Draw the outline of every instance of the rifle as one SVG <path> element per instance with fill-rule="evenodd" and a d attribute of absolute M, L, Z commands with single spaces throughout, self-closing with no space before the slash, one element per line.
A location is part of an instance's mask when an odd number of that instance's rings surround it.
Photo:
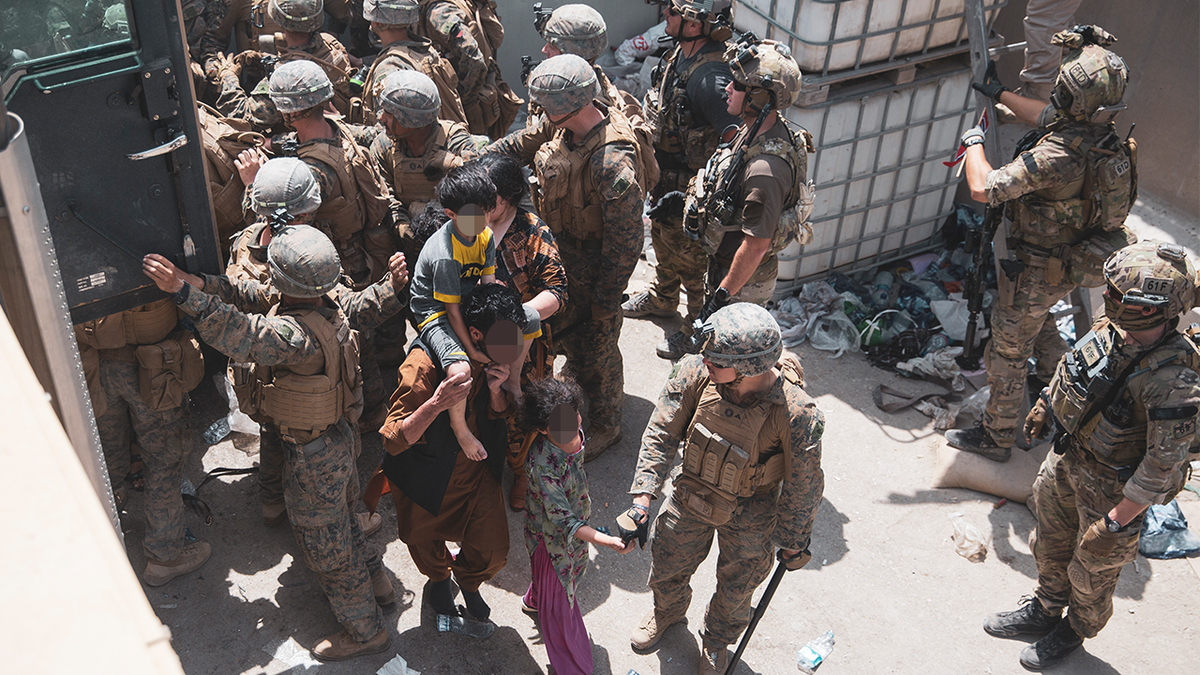
<path fill-rule="evenodd" d="M 1003 205 L 986 207 L 982 228 L 968 228 L 964 240 L 964 249 L 973 251 L 971 262 L 964 283 L 964 296 L 967 300 L 969 315 L 964 342 L 963 352 L 957 359 L 962 370 L 973 371 L 979 369 L 980 356 L 977 352 L 975 341 L 978 317 L 982 311 L 986 271 L 990 263 L 989 251 L 991 242 L 1003 217 Z"/>
<path fill-rule="evenodd" d="M 726 169 L 721 172 L 717 163 L 721 155 L 719 150 L 709 159 L 705 169 L 704 200 L 706 204 L 704 217 L 701 217 L 698 201 L 693 203 L 685 214 L 684 221 L 685 234 L 693 241 L 699 240 L 703 235 L 710 219 L 715 218 L 724 223 L 734 216 L 734 207 L 732 195 L 734 181 L 740 177 L 748 142 L 755 137 L 769 113 L 773 111 L 775 97 L 772 91 L 771 102 L 764 105 Z"/>
<path fill-rule="evenodd" d="M 531 56 L 527 55 L 523 55 L 521 58 L 522 69 L 521 67 L 520 79 L 522 86 L 528 86 L 528 80 L 532 70 L 535 66 Z"/>

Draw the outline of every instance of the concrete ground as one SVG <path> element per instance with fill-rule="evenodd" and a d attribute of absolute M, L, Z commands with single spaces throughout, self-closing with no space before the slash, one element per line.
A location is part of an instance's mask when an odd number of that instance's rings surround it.
<path fill-rule="evenodd" d="M 875 369 L 858 353 L 834 359 L 806 344 L 797 349 L 806 369 L 809 390 L 827 417 L 823 464 L 827 485 L 815 525 L 809 567 L 785 576 L 736 672 L 767 674 L 795 672 L 796 651 L 806 642 L 832 629 L 838 641 L 822 673 L 1022 673 L 1016 657 L 1024 642 L 991 638 L 980 628 L 987 613 L 1014 608 L 1033 588 L 1037 573 L 1026 541 L 1035 521 L 1025 506 L 968 490 L 931 488 L 936 456 L 944 440 L 925 416 L 910 409 L 891 416 L 872 405 L 871 392 L 877 383 L 915 393 L 934 391 L 932 386 Z M 394 509 L 386 497 L 381 506 L 385 526 L 370 541 L 385 551 L 384 560 L 398 591 L 398 609 L 386 615 L 393 642 L 387 652 L 346 663 L 318 665 L 302 650 L 339 629 L 313 576 L 304 566 L 287 524 L 270 530 L 262 525 L 254 476 L 215 479 L 199 491 L 214 513 L 211 527 L 189 514 L 191 532 L 213 544 L 213 558 L 200 570 L 158 589 L 145 588 L 153 608 L 169 628 L 184 669 L 191 675 L 320 672 L 328 675 L 372 673 L 398 654 L 421 674 L 519 674 L 547 672 L 548 660 L 535 622 L 520 611 L 520 598 L 529 583 L 529 566 L 521 535 L 522 517 L 509 513 L 511 552 L 507 567 L 482 590 L 498 629 L 487 641 L 436 631 L 433 613 L 421 603 L 424 582 L 396 535 Z M 1093 675 L 1157 673 L 1200 660 L 1199 560 L 1151 561 L 1141 557 L 1122 572 L 1110 626 L 1055 672 Z M 654 653 L 633 654 L 627 636 L 652 603 L 646 584 L 651 559 L 649 549 L 624 555 L 597 551 L 577 594 L 593 641 L 597 674 L 692 674 L 698 666 L 698 629 L 714 582 L 715 554 L 697 572 L 688 624 L 670 630 Z M 640 437 L 670 366 L 652 352 L 672 320 L 627 320 L 622 336 L 627 394 L 622 440 L 587 468 L 597 524 L 609 524 L 625 507 Z M 197 449 L 187 471 L 193 482 L 217 466 L 253 466 L 258 438 L 237 433 L 208 449 L 199 434 L 221 415 L 225 405 L 209 380 L 194 394 L 193 419 Z M 1169 238 L 1188 246 L 1193 256 L 1200 247 L 1195 220 L 1143 199 L 1130 223 L 1145 237 Z M 951 516 L 958 512 L 990 538 L 986 561 L 975 564 L 955 554 Z M 123 521 L 130 560 L 136 571 L 143 569 L 141 495 L 135 492 Z M 359 471 L 365 477 L 380 459 L 378 437 L 367 439 Z M 1186 491 L 1179 499 L 1200 531 L 1200 500 Z M 644 289 L 652 270 L 642 261 L 629 288 Z"/>

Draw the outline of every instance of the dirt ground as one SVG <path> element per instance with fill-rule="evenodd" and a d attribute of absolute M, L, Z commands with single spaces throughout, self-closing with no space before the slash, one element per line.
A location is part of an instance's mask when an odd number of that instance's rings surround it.
<path fill-rule="evenodd" d="M 1011 502 L 996 509 L 997 497 L 967 490 L 930 487 L 942 434 L 919 412 L 883 413 L 873 405 L 870 394 L 877 383 L 913 393 L 934 391 L 931 385 L 885 373 L 854 352 L 836 359 L 805 344 L 796 349 L 805 365 L 809 390 L 827 417 L 823 464 L 827 485 L 813 532 L 810 566 L 785 576 L 736 672 L 768 675 L 795 672 L 796 651 L 807 641 L 833 629 L 837 643 L 821 672 L 826 673 L 1021 673 L 1016 656 L 1025 643 L 991 638 L 980 628 L 988 612 L 1010 609 L 1035 586 L 1036 570 L 1026 541 L 1035 521 L 1024 505 Z M 316 671 L 329 675 L 373 673 L 398 654 L 424 675 L 546 673 L 548 661 L 535 622 L 520 611 L 520 598 L 529 583 L 529 566 L 521 535 L 522 517 L 509 513 L 511 551 L 507 567 L 482 589 L 497 629 L 487 641 L 436 631 L 432 610 L 421 605 L 424 581 L 396 536 L 395 512 L 388 498 L 380 503 L 385 525 L 370 541 L 381 549 L 398 593 L 397 609 L 385 615 L 393 639 L 389 651 L 343 664 L 317 664 L 303 650 L 339 628 L 312 574 L 305 568 L 287 524 L 270 530 L 262 525 L 254 476 L 212 480 L 198 493 L 213 509 L 211 527 L 189 514 L 190 531 L 213 544 L 213 557 L 200 571 L 147 592 L 151 605 L 169 629 L 185 671 L 191 675 L 304 673 Z M 1122 572 L 1110 625 L 1055 672 L 1093 675 L 1157 673 L 1200 660 L 1199 559 L 1160 561 L 1140 558 Z M 628 635 L 652 603 L 646 584 L 651 559 L 649 549 L 624 555 L 597 550 L 578 595 L 594 645 L 596 674 L 691 674 L 698 668 L 698 630 L 714 584 L 715 554 L 697 572 L 688 624 L 671 629 L 654 652 L 641 656 L 630 651 Z M 587 468 L 597 525 L 610 523 L 625 507 L 640 438 L 670 366 L 652 352 L 672 320 L 626 320 L 622 337 L 627 393 L 622 440 Z M 199 434 L 223 413 L 225 404 L 210 380 L 193 394 L 193 423 L 197 447 L 187 473 L 197 485 L 204 472 L 220 466 L 249 467 L 256 463 L 257 437 L 237 433 L 207 449 Z M 1144 200 L 1130 221 L 1143 237 L 1168 238 L 1199 250 L 1196 222 Z M 975 564 L 955 554 L 951 516 L 958 512 L 990 538 L 986 561 Z M 134 494 L 122 522 L 133 569 L 143 570 L 141 494 Z M 367 476 L 382 456 L 377 437 L 366 439 L 359 473 Z M 1200 502 L 1192 492 L 1180 497 L 1196 531 L 1200 525 Z M 631 291 L 646 287 L 651 269 L 643 260 L 631 282 Z"/>

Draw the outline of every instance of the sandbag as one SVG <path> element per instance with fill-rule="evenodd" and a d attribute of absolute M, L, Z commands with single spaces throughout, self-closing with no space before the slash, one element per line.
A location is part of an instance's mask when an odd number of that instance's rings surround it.
<path fill-rule="evenodd" d="M 1048 442 L 1041 443 L 1027 452 L 1014 446 L 1010 459 L 1006 462 L 996 462 L 973 453 L 957 450 L 939 439 L 936 450 L 937 462 L 933 478 L 933 486 L 939 488 L 965 488 L 1026 504 L 1033 492 L 1033 483 L 1037 476 L 1040 467 L 1052 445 Z"/>

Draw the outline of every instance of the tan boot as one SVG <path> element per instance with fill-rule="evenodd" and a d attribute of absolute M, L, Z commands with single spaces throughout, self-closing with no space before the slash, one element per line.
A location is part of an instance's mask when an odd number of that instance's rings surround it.
<path fill-rule="evenodd" d="M 697 672 L 701 675 L 724 675 L 728 667 L 729 657 L 729 653 L 726 645 L 715 645 L 702 640 L 700 667 Z"/>
<path fill-rule="evenodd" d="M 621 439 L 621 430 L 620 426 L 602 427 L 591 425 L 585 437 L 584 462 L 590 462 L 597 458 L 607 449 Z"/>
<path fill-rule="evenodd" d="M 387 607 L 395 604 L 395 592 L 392 583 L 382 568 L 370 577 L 374 596 L 378 604 L 382 607 Z"/>
<path fill-rule="evenodd" d="M 284 522 L 287 518 L 286 506 L 283 502 L 276 504 L 263 504 L 262 508 L 263 522 L 266 527 L 275 527 Z"/>
<path fill-rule="evenodd" d="M 365 537 L 369 537 L 379 530 L 382 524 L 382 518 L 380 514 L 374 513 L 359 512 L 354 514 Z"/>
<path fill-rule="evenodd" d="M 198 569 L 208 560 L 211 554 L 211 545 L 203 541 L 197 541 L 186 544 L 178 557 L 170 561 L 159 561 L 152 559 L 148 560 L 143 579 L 147 585 L 155 587 L 164 585 L 176 577 Z"/>
<path fill-rule="evenodd" d="M 377 653 L 386 650 L 390 644 L 390 636 L 386 628 L 381 630 L 376 635 L 364 642 L 357 642 L 345 629 L 326 638 L 312 648 L 311 652 L 316 659 L 324 662 L 348 660 L 360 656 Z"/>
<path fill-rule="evenodd" d="M 521 471 L 515 474 L 515 480 L 509 495 L 509 508 L 515 512 L 525 511 L 526 505 L 527 485 L 525 471 Z"/>
<path fill-rule="evenodd" d="M 685 620 L 685 616 L 677 616 L 669 617 L 661 615 L 655 610 L 651 610 L 643 618 L 638 626 L 631 635 L 631 646 L 636 651 L 648 650 L 657 644 L 668 628 Z"/>

